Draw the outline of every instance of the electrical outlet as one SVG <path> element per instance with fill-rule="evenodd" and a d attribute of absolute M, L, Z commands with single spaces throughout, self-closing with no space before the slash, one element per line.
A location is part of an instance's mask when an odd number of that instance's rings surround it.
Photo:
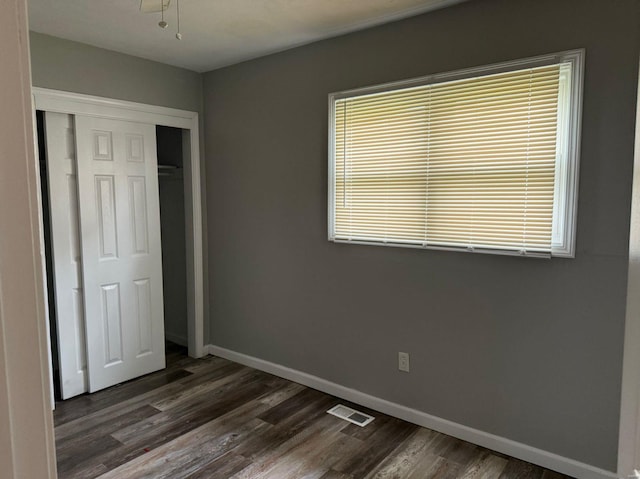
<path fill-rule="evenodd" d="M 398 355 L 398 368 L 400 371 L 409 372 L 410 370 L 409 353 L 403 352 L 399 352 Z"/>

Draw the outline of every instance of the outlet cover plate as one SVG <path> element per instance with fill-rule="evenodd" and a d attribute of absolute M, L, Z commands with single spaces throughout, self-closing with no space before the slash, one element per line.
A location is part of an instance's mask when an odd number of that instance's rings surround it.
<path fill-rule="evenodd" d="M 401 371 L 405 372 L 409 372 L 410 370 L 410 366 L 409 353 L 403 352 L 399 352 L 398 355 L 398 369 Z"/>

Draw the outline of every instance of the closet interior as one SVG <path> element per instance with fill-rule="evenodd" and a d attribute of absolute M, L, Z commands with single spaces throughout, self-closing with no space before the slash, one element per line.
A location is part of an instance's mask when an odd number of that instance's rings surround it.
<path fill-rule="evenodd" d="M 184 346 L 188 345 L 187 316 L 186 266 L 185 207 L 185 187 L 183 171 L 183 130 L 171 127 L 156 126 L 160 209 L 162 248 L 162 263 L 165 322 L 165 340 Z"/>

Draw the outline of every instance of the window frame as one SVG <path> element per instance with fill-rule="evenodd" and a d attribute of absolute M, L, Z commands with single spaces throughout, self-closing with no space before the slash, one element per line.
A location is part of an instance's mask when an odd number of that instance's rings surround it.
<path fill-rule="evenodd" d="M 566 148 L 566 157 L 556 170 L 551 253 L 526 253 L 528 257 L 575 257 L 581 126 L 585 49 L 577 49 L 562 52 L 442 73 L 366 87 L 346 90 L 329 94 L 328 123 L 329 130 L 328 165 L 328 240 L 336 243 L 357 244 L 439 250 L 483 253 L 521 256 L 521 252 L 496 249 L 450 247 L 378 241 L 350 240 L 336 238 L 335 231 L 335 105 L 337 100 L 354 97 L 470 78 L 522 69 L 539 67 L 562 63 L 571 63 L 570 83 L 563 85 L 570 88 L 568 94 L 569 109 L 562 117 L 565 121 L 558 125 L 558 130 L 564 129 L 566 144 L 557 146 Z"/>

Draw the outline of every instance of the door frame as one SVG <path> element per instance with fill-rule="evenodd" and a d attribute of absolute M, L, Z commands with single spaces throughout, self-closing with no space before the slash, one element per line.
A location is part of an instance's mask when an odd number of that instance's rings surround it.
<path fill-rule="evenodd" d="M 636 123 L 630 223 L 627 295 L 624 340 L 621 399 L 619 439 L 618 448 L 618 474 L 622 477 L 640 477 L 640 293 L 640 227 L 640 89 L 639 87 L 636 105 Z"/>
<path fill-rule="evenodd" d="M 41 223 L 38 214 L 38 187 L 37 160 L 32 111 L 27 5 L 25 0 L 3 1 L 3 14 L 0 18 L 0 56 L 3 60 L 3 70 L 0 76 L 0 125 L 0 206 L 0 223 L 3 229 L 0 244 L 0 461 L 2 477 L 8 479 L 33 477 L 51 479 L 56 477 L 55 448 L 48 365 L 46 324 L 44 323 L 46 302 L 44 293 L 40 243 Z"/>
<path fill-rule="evenodd" d="M 179 128 L 188 133 L 189 147 L 183 160 L 185 193 L 185 229 L 187 265 L 187 313 L 188 355 L 197 358 L 204 356 L 204 301 L 203 232 L 200 141 L 199 136 L 199 114 L 195 112 L 133 102 L 42 88 L 32 87 L 34 111 L 39 110 L 76 115 L 82 115 Z M 35 166 L 39 169 L 38 161 Z"/>

